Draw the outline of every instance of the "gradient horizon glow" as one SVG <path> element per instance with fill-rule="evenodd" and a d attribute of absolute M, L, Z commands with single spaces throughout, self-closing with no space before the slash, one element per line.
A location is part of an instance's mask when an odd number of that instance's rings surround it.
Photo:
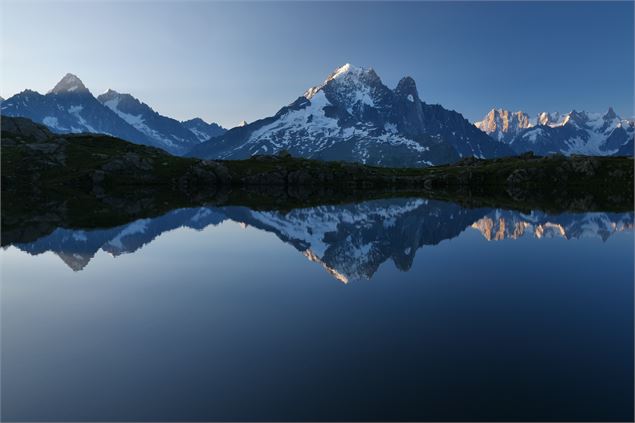
<path fill-rule="evenodd" d="M 46 93 L 68 72 L 78 75 L 95 96 L 109 89 L 134 95 L 160 113 L 183 121 L 196 116 L 231 127 L 243 119 L 249 122 L 274 114 L 279 108 L 293 101 L 311 86 L 321 83 L 330 71 L 345 63 L 374 68 L 387 86 L 393 89 L 400 78 L 409 74 L 415 79 L 422 100 L 459 111 L 471 121 L 481 119 L 493 106 L 524 111 L 533 116 L 542 111 L 568 112 L 573 109 L 600 112 L 612 105 L 621 117 L 634 117 L 634 45 L 633 2 L 353 2 L 261 2 L 165 1 L 103 2 L 2 0 L 2 71 L 0 95 L 7 98 L 27 88 Z"/>

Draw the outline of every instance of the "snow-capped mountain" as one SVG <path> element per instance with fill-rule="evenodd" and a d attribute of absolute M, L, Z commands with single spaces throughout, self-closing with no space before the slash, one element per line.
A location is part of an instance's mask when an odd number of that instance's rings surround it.
<path fill-rule="evenodd" d="M 96 98 L 103 104 L 118 115 L 122 119 L 159 145 L 171 153 L 179 155 L 183 154 L 193 147 L 201 142 L 197 135 L 177 120 L 161 115 L 155 111 L 149 106 L 129 94 L 122 94 L 110 89 L 105 93 L 100 95 Z"/>
<path fill-rule="evenodd" d="M 201 142 L 207 141 L 211 138 L 224 134 L 227 130 L 221 126 L 215 123 L 206 123 L 203 119 L 199 118 L 195 118 L 186 121 L 182 121 L 181 124 L 193 133 L 197 138 Z"/>
<path fill-rule="evenodd" d="M 474 123 L 477 127 L 499 141 L 507 144 L 517 153 L 522 153 L 530 151 L 540 155 L 559 153 L 567 155 L 575 154 L 596 155 L 632 155 L 635 122 L 620 118 L 610 107 L 606 113 L 591 113 L 574 111 L 564 114 L 542 112 L 534 119 L 522 112 L 512 113 L 506 110 L 498 109 L 493 110 L 481 121 Z"/>
<path fill-rule="evenodd" d="M 87 132 L 108 134 L 134 143 L 148 145 L 161 148 L 173 154 L 181 155 L 202 141 L 210 138 L 203 133 L 223 130 L 215 124 L 207 124 L 201 120 L 194 119 L 183 123 L 157 113 L 149 106 L 129 94 L 121 94 L 111 90 L 95 98 L 78 77 L 72 74 L 67 74 L 45 95 L 30 90 L 26 90 L 2 102 L 0 111 L 3 115 L 25 117 L 47 126 L 53 131 L 59 133 L 72 133 Z"/>
<path fill-rule="evenodd" d="M 75 75 L 66 74 L 51 91 L 44 95 L 30 90 L 26 90 L 2 102 L 1 109 L 2 115 L 26 117 L 38 123 L 42 123 L 55 132 L 62 133 L 70 133 L 89 132 L 106 134 L 121 138 L 135 143 L 156 146 L 152 141 L 98 101 Z"/>
<path fill-rule="evenodd" d="M 196 146 L 188 155 L 206 158 L 242 159 L 257 154 L 274 154 L 285 149 L 295 156 L 319 159 L 354 161 L 369 164 L 391 166 L 422 166 L 453 162 L 464 156 L 493 157 L 512 155 L 512 151 L 504 144 L 495 142 L 472 125 L 457 112 L 447 110 L 438 105 L 429 105 L 420 100 L 414 80 L 409 77 L 404 77 L 393 91 L 384 85 L 374 70 L 361 68 L 347 64 L 332 72 L 323 83 L 309 89 L 300 97 L 274 115 L 231 130 L 210 142 Z"/>

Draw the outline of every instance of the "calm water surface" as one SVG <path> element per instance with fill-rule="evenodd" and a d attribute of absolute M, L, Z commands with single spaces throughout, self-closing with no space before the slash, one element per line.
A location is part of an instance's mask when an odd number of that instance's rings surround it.
<path fill-rule="evenodd" d="M 179 209 L 157 218 L 140 220 L 115 228 L 95 230 L 59 229 L 37 240 L 8 246 L 0 253 L 2 261 L 2 419 L 13 420 L 556 420 L 633 421 L 633 213 L 524 213 L 490 209 L 465 209 L 455 204 L 412 198 L 300 209 L 286 213 L 255 211 L 241 207 Z"/>

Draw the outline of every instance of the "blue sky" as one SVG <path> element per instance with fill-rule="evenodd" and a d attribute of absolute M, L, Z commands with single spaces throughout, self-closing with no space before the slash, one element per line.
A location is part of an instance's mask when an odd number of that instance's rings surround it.
<path fill-rule="evenodd" d="M 48 1 L 2 0 L 2 72 L 0 94 L 5 98 L 27 88 L 46 93 L 66 72 L 76 73 L 96 96 L 110 88 L 135 95 L 159 112 L 180 119 L 198 116 L 230 126 L 270 115 L 324 79 L 331 70 L 347 62 L 374 69 L 391 89 L 402 76 L 409 75 L 416 80 L 422 100 L 462 112 L 470 121 L 481 117 L 494 106 L 529 112 L 578 110 L 603 111 L 611 104 L 622 117 L 633 117 L 634 30 L 632 2 L 404 2 L 290 2 L 134 1 Z"/>

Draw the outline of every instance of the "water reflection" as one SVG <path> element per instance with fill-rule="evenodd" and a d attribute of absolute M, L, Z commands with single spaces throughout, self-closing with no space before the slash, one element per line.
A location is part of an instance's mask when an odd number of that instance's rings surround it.
<path fill-rule="evenodd" d="M 633 421 L 633 213 L 549 213 L 466 207 L 416 197 L 274 211 L 241 207 L 192 207 L 101 229 L 72 229 L 38 224 L 37 216 L 9 227 L 12 238 L 2 238 L 10 247 L 1 252 L 2 421 L 503 421 Z M 341 282 L 373 278 L 372 283 L 337 283 Z"/>
<path fill-rule="evenodd" d="M 199 230 L 229 220 L 275 234 L 280 240 L 294 247 L 309 260 L 320 265 L 335 278 L 345 283 L 359 279 L 371 279 L 382 263 L 391 259 L 399 270 L 407 271 L 411 267 L 416 253 L 422 246 L 438 244 L 442 241 L 454 238 L 469 227 L 478 230 L 486 240 L 516 239 L 529 236 L 537 238 L 556 237 L 571 239 L 596 237 L 605 241 L 614 233 L 633 229 L 633 213 L 564 213 L 553 215 L 538 211 L 527 213 L 506 210 L 482 208 L 470 209 L 451 203 L 420 198 L 378 200 L 346 205 L 329 205 L 297 209 L 288 212 L 255 210 L 245 207 L 202 207 L 177 209 L 155 218 L 140 219 L 127 224 L 105 229 L 88 230 L 57 228 L 51 233 L 31 242 L 13 242 L 14 246 L 33 255 L 51 251 L 61 258 L 72 270 L 79 271 L 85 268 L 98 251 L 102 250 L 114 256 L 135 252 L 165 232 L 184 227 Z"/>

